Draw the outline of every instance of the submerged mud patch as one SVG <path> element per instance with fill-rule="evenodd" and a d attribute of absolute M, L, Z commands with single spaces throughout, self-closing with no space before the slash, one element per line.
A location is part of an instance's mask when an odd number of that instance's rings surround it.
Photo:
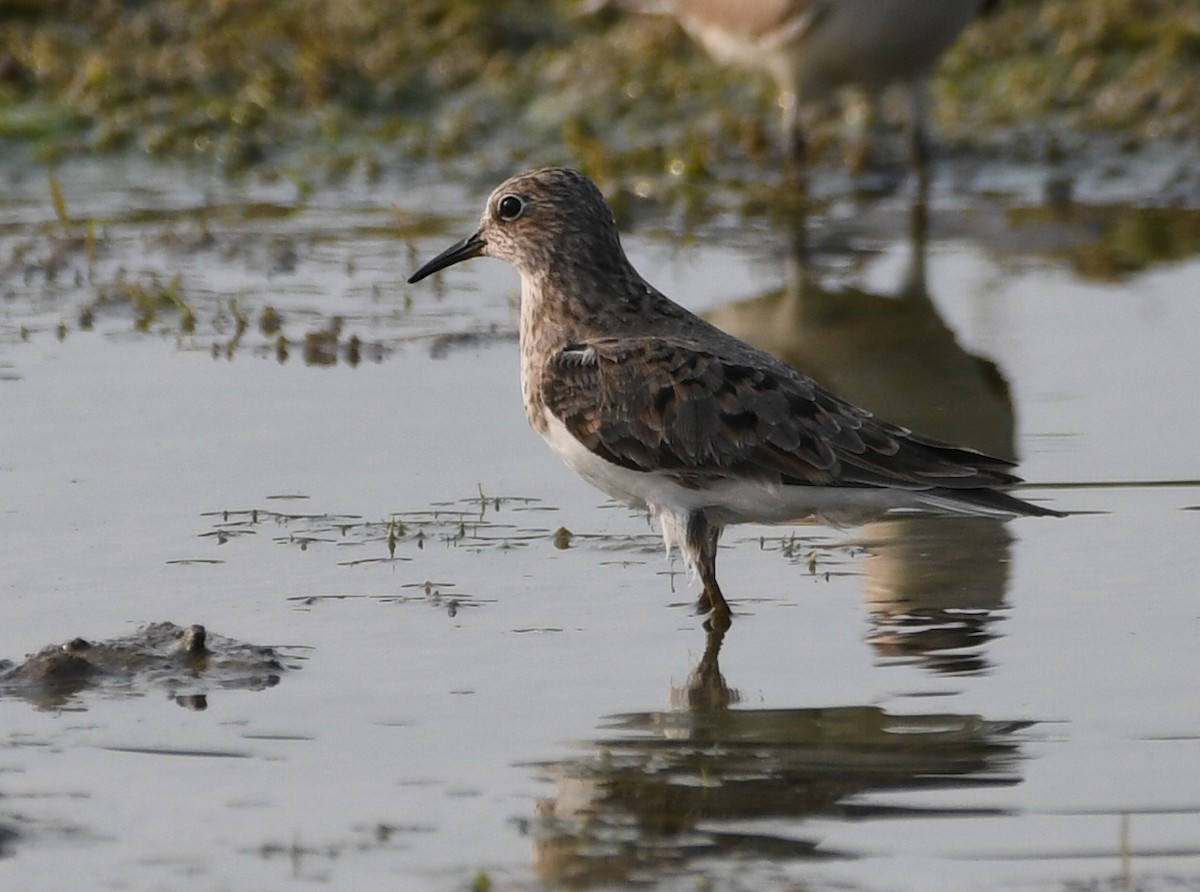
<path fill-rule="evenodd" d="M 145 625 L 130 635 L 96 642 L 78 636 L 58 645 L 49 645 L 17 664 L 9 660 L 0 661 L 0 696 L 22 697 L 40 708 L 54 709 L 76 704 L 79 695 L 92 692 L 113 696 L 138 695 L 153 689 L 164 690 L 176 703 L 191 709 L 205 709 L 207 692 L 216 689 L 263 690 L 278 684 L 285 671 L 298 668 L 304 656 L 289 647 L 287 657 L 274 647 L 256 645 L 208 632 L 201 624 L 182 627 L 167 621 Z"/>

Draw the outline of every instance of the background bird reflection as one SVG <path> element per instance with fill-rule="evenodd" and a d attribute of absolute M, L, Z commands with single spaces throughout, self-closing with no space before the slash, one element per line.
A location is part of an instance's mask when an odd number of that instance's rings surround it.
<path fill-rule="evenodd" d="M 788 238 L 786 286 L 719 307 L 707 315 L 716 325 L 797 367 L 852 402 L 922 433 L 1011 459 L 1015 458 L 1015 415 L 1011 392 L 997 365 L 966 350 L 941 315 L 930 293 L 926 275 L 926 215 L 922 205 L 914 205 L 909 215 L 908 262 L 892 291 L 875 293 L 852 287 L 824 287 L 810 259 L 805 218 L 797 217 Z M 1001 518 L 894 514 L 862 525 L 851 541 L 865 549 L 863 597 L 873 624 L 869 639 L 882 660 L 916 660 L 941 673 L 977 672 L 988 668 L 982 646 L 995 635 L 990 628 L 1005 608 L 1012 538 Z"/>

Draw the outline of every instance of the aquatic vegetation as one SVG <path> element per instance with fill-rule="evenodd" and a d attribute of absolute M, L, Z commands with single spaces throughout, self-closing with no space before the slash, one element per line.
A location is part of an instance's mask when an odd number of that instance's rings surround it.
<path fill-rule="evenodd" d="M 1008 213 L 1014 232 L 1030 231 L 1042 240 L 1040 252 L 1066 260 L 1082 278 L 1103 281 L 1115 281 L 1160 263 L 1183 260 L 1200 252 L 1200 210 L 1183 207 L 1141 207 L 1130 204 L 1065 207 L 1037 207 L 1014 209 Z"/>
<path fill-rule="evenodd" d="M 463 547 L 473 550 L 522 547 L 536 541 L 554 538 L 552 531 L 539 526 L 522 524 L 508 517 L 514 509 L 553 510 L 539 505 L 537 499 L 518 497 L 481 497 L 396 513 L 383 520 L 373 521 L 354 515 L 296 513 L 256 508 L 205 513 L 204 517 L 215 518 L 212 529 L 201 534 L 223 544 L 241 536 L 254 535 L 263 530 L 274 530 L 273 542 L 306 550 L 317 544 L 344 547 L 374 546 L 382 543 L 388 556 L 378 554 L 341 561 L 346 566 L 385 561 L 407 561 L 413 559 L 400 552 L 408 548 L 423 550 L 427 543 L 439 543 L 449 547 Z"/>
<path fill-rule="evenodd" d="M 939 110 L 944 124 L 958 133 L 979 132 L 979 128 L 1011 127 L 1026 131 L 1050 123 L 1064 128 L 1119 130 L 1130 145 L 1166 137 L 1194 137 L 1200 130 L 1200 24 L 1194 6 L 1161 0 L 1097 0 L 1087 3 L 1021 0 L 998 5 L 996 13 L 981 27 L 970 29 L 947 58 L 937 85 Z"/>
<path fill-rule="evenodd" d="M 649 184 L 701 182 L 771 157 L 774 95 L 768 84 L 712 64 L 669 19 L 622 12 L 613 3 L 582 6 L 569 0 L 508 0 L 482 5 L 461 0 L 313 0 L 289 4 L 168 0 L 138 5 L 52 0 L 8 10 L 0 39 L 0 138 L 36 144 L 44 154 L 131 148 L 157 155 L 206 157 L 230 172 L 266 165 L 336 179 L 359 160 L 378 171 L 395 157 L 431 159 L 478 169 L 487 177 L 532 160 L 581 164 L 600 182 L 636 172 Z M 982 134 L 1058 127 L 1118 130 L 1130 141 L 1193 136 L 1200 130 L 1200 29 L 1190 5 L 1163 0 L 1104 0 L 1097 2 L 1012 0 L 972 27 L 946 59 L 936 89 L 938 124 L 957 140 L 974 143 Z M 310 157 L 300 166 L 285 160 L 301 146 Z M 813 142 L 828 145 L 828 127 Z"/>

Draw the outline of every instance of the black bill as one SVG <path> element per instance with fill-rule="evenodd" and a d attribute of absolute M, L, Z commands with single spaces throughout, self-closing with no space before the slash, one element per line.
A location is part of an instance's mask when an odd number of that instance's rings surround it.
<path fill-rule="evenodd" d="M 486 247 L 486 242 L 478 231 L 476 233 L 454 244 L 419 268 L 416 272 L 409 277 L 408 283 L 415 283 L 436 272 L 459 262 L 481 255 Z"/>

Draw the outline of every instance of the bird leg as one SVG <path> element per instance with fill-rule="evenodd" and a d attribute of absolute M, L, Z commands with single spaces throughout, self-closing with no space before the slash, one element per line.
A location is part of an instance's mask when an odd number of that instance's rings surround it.
<path fill-rule="evenodd" d="M 688 708 L 694 712 L 712 712 L 726 709 L 740 698 L 737 691 L 728 686 L 721 672 L 719 664 L 719 653 L 728 626 L 718 628 L 710 623 L 706 623 L 706 643 L 703 655 L 695 670 L 690 674 L 681 693 L 685 695 Z"/>
<path fill-rule="evenodd" d="M 697 602 L 698 612 L 711 614 L 709 622 L 712 628 L 722 632 L 729 627 L 732 612 L 720 589 L 716 576 L 715 565 L 718 541 L 723 527 L 712 523 L 703 511 L 692 511 L 687 517 L 685 546 L 703 585 L 703 590 Z"/>
<path fill-rule="evenodd" d="M 875 142 L 878 137 L 878 125 L 880 96 L 874 92 L 860 92 L 856 91 L 843 111 L 843 122 L 848 124 L 846 142 L 843 151 L 844 160 L 851 173 L 856 177 L 862 176 L 878 166 L 878 154 L 875 147 Z"/>
<path fill-rule="evenodd" d="M 781 89 L 778 101 L 782 111 L 782 132 L 784 152 L 784 179 L 787 186 L 800 190 L 806 190 L 808 169 L 807 148 L 804 132 L 804 124 L 801 120 L 798 97 L 791 89 Z"/>
<path fill-rule="evenodd" d="M 917 177 L 919 197 L 923 203 L 928 193 L 930 178 L 930 161 L 931 153 L 927 127 L 930 101 L 928 80 L 922 78 L 914 82 L 909 88 L 909 115 L 908 130 L 910 158 Z"/>

